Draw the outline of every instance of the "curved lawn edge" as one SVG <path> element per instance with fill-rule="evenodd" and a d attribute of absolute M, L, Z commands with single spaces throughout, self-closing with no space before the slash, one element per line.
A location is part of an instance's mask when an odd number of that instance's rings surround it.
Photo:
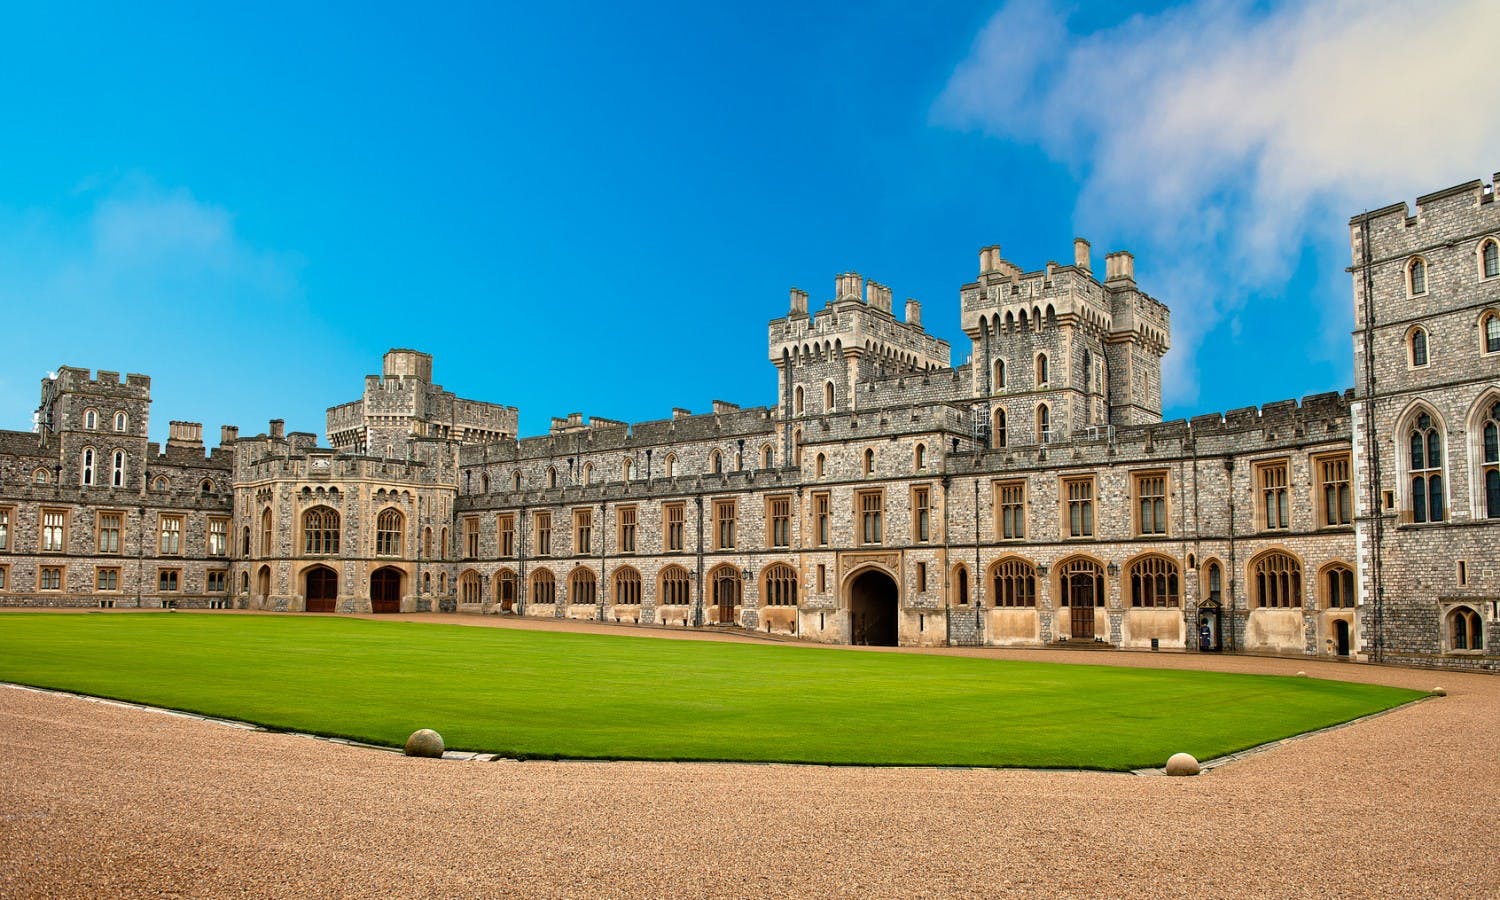
<path fill-rule="evenodd" d="M 831 647 L 740 642 L 648 641 L 635 636 L 472 628 L 436 623 L 270 617 L 37 616 L 34 628 L 0 628 L 0 678 L 37 687 L 236 722 L 262 729 L 395 748 L 417 727 L 435 727 L 455 751 L 534 760 L 697 762 L 828 766 L 1001 768 L 1122 772 L 1161 766 L 1172 752 L 1190 751 L 1201 760 L 1235 755 L 1406 705 L 1427 695 L 1404 688 L 1293 676 L 907 653 L 787 653 Z"/>

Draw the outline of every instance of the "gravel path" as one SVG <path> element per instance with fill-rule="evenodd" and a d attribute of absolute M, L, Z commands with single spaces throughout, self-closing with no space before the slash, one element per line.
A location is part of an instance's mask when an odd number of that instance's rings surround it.
<path fill-rule="evenodd" d="M 1497 897 L 1500 889 L 1494 846 L 1500 821 L 1500 678 L 1307 661 L 1108 652 L 978 651 L 982 655 L 1129 665 L 1173 665 L 1337 677 L 1422 688 L 1442 684 L 1450 695 L 1293 743 L 1185 780 L 1096 773 L 737 765 L 425 761 L 289 735 L 263 733 L 86 700 L 0 687 L 0 896 L 490 896 L 1026 896 Z"/>

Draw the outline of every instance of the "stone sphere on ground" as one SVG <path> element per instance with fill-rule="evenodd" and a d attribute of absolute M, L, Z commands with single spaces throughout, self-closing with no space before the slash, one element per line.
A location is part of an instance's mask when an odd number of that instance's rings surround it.
<path fill-rule="evenodd" d="M 1165 769 L 1166 774 L 1170 776 L 1190 776 L 1199 774 L 1201 770 L 1200 765 L 1194 756 L 1184 752 L 1179 752 L 1168 759 Z"/>
<path fill-rule="evenodd" d="M 440 734 L 433 730 L 424 728 L 413 732 L 407 740 L 404 749 L 405 755 L 413 757 L 440 758 L 444 752 L 444 743 Z"/>
<path fill-rule="evenodd" d="M 1307 675 L 1305 671 L 1298 671 L 1296 674 L 1297 677 L 1307 677 Z"/>
<path fill-rule="evenodd" d="M 1436 687 L 1432 690 L 1432 694 L 1436 696 L 1446 696 L 1447 694 L 1446 690 L 1442 687 L 1438 686 L 1440 687 Z"/>

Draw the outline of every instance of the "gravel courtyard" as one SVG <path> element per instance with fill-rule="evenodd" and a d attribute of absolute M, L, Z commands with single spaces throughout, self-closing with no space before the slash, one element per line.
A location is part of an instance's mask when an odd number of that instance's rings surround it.
<path fill-rule="evenodd" d="M 1191 779 L 1042 771 L 841 768 L 767 765 L 427 761 L 290 735 L 272 734 L 75 698 L 0 686 L 0 896 L 723 896 L 839 896 L 1496 897 L 1500 888 L 1494 845 L 1500 825 L 1500 678 L 1308 661 L 1109 652 L 973 651 L 978 655 L 1129 665 L 1173 665 L 1347 679 L 1450 692 L 1379 717 L 1262 752 Z"/>

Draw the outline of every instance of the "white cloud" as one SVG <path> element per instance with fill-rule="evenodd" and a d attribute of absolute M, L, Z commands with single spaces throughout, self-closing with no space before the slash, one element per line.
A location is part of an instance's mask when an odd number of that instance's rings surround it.
<path fill-rule="evenodd" d="M 1352 213 L 1484 175 L 1500 145 L 1500 116 L 1494 115 L 1494 36 L 1500 32 L 1500 4 L 1490 0 L 1320 0 L 1262 3 L 1202 0 L 1084 34 L 1053 6 L 1034 0 L 1012 0 L 991 19 L 951 77 L 933 112 L 937 121 L 1041 146 L 1049 155 L 1074 167 L 1084 182 L 1075 218 L 1081 231 L 1130 242 L 1153 277 L 1152 290 L 1173 303 L 1175 346 L 1170 402 L 1190 402 L 1196 394 L 1195 365 L 1185 350 L 1254 291 L 1279 288 L 1309 240 L 1335 257 L 1348 246 L 1341 225 Z M 1345 315 L 1326 316 L 1346 350 Z M 1347 307 L 1346 282 L 1343 289 L 1327 301 Z"/>

